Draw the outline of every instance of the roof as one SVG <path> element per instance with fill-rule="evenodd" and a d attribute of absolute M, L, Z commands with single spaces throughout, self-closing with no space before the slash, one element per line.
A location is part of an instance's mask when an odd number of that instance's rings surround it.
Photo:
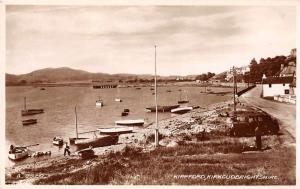
<path fill-rule="evenodd" d="M 268 77 L 265 79 L 263 79 L 262 83 L 265 84 L 281 84 L 292 83 L 294 79 L 294 77 L 290 76 L 288 77 Z"/>
<path fill-rule="evenodd" d="M 289 62 L 288 66 L 284 67 L 280 72 L 279 75 L 282 76 L 293 76 L 296 72 L 296 66 L 294 62 Z"/>

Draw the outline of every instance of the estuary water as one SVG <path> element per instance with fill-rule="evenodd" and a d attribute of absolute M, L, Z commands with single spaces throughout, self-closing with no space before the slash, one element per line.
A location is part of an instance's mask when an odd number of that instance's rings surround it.
<path fill-rule="evenodd" d="M 53 156 L 63 153 L 63 149 L 52 145 L 52 138 L 55 136 L 61 136 L 67 141 L 69 137 L 75 137 L 75 115 L 74 108 L 77 107 L 78 127 L 79 132 L 91 131 L 101 127 L 113 127 L 116 120 L 127 119 L 145 119 L 145 125 L 152 124 L 155 120 L 155 113 L 148 113 L 145 108 L 150 106 L 154 106 L 154 91 L 149 87 L 141 87 L 141 89 L 129 88 L 94 89 L 90 87 L 46 87 L 44 91 L 37 87 L 6 87 L 6 149 L 8 150 L 9 145 L 24 146 L 37 143 L 40 145 L 29 148 L 35 151 L 46 151 L 51 150 Z M 170 87 L 158 87 L 158 105 L 175 105 L 180 98 L 189 100 L 189 105 L 196 105 L 202 107 L 218 102 L 226 101 L 231 98 L 231 94 L 219 95 L 202 93 L 205 88 L 197 87 L 183 87 L 174 86 Z M 27 108 L 40 108 L 44 109 L 44 113 L 31 116 L 21 116 L 21 111 L 24 106 L 24 96 L 27 100 Z M 32 118 L 37 119 L 37 124 L 26 126 L 21 125 L 23 120 Z M 229 92 L 233 89 L 227 88 L 211 88 L 212 91 L 217 92 L 225 91 Z M 104 106 L 100 108 L 96 107 L 95 102 L 100 97 L 104 102 Z M 159 113 L 159 120 L 170 117 L 171 113 Z M 130 109 L 129 115 L 125 117 L 121 117 L 121 112 L 126 108 Z M 7 159 L 6 166 L 10 166 L 15 164 Z M 114 98 L 121 98 L 123 102 L 115 102 Z M 90 135 L 85 133 L 82 137 Z"/>

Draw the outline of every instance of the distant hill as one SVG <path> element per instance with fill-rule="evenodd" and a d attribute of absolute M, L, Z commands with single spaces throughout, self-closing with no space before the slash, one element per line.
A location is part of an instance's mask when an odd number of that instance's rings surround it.
<path fill-rule="evenodd" d="M 34 71 L 27 74 L 16 75 L 10 74 L 6 74 L 6 85 L 24 85 L 28 84 L 49 83 L 57 83 L 80 82 L 91 82 L 95 81 L 104 82 L 123 82 L 152 81 L 154 77 L 149 74 L 140 75 L 130 74 L 118 74 L 96 73 L 92 73 L 85 71 L 70 68 L 66 67 L 59 68 L 47 68 Z M 179 76 L 158 76 L 158 80 L 174 80 Z"/>

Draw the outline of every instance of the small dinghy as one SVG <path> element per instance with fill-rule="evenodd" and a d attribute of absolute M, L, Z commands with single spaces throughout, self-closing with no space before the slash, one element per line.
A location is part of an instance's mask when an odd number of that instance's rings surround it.
<path fill-rule="evenodd" d="M 127 112 L 123 112 L 122 111 L 121 116 L 128 116 L 129 113 Z"/>
<path fill-rule="evenodd" d="M 115 98 L 115 101 L 118 102 L 122 102 L 122 99 L 118 98 Z"/>
<path fill-rule="evenodd" d="M 117 125 L 132 126 L 140 126 L 144 125 L 144 119 L 138 119 L 136 120 L 121 120 L 115 121 L 116 126 Z"/>
<path fill-rule="evenodd" d="M 172 108 L 171 113 L 182 114 L 186 113 L 194 109 L 192 108 L 194 107 L 180 107 L 178 108 L 173 109 Z"/>
<path fill-rule="evenodd" d="M 11 151 L 9 151 L 8 158 L 14 161 L 20 160 L 25 158 L 28 157 L 29 153 L 27 148 L 25 147 L 16 147 Z"/>
<path fill-rule="evenodd" d="M 34 124 L 38 123 L 37 122 L 37 119 L 30 119 L 26 120 L 23 120 L 22 122 L 23 126 Z"/>
<path fill-rule="evenodd" d="M 57 136 L 55 137 L 54 137 L 52 141 L 53 145 L 62 146 L 63 145 L 63 141 L 62 137 Z"/>
<path fill-rule="evenodd" d="M 133 132 L 133 127 L 112 127 L 110 128 L 102 128 L 96 129 L 101 133 L 99 134 L 115 135 L 129 133 Z"/>
<path fill-rule="evenodd" d="M 99 99 L 100 100 L 96 100 L 96 106 L 98 107 L 102 107 L 104 104 L 103 100 Z"/>

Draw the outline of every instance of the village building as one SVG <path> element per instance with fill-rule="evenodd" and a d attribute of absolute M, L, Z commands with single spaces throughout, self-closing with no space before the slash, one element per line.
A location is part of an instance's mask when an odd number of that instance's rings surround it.
<path fill-rule="evenodd" d="M 262 80 L 262 97 L 273 97 L 279 95 L 290 95 L 290 86 L 293 82 L 294 78 L 290 76 L 286 76 L 288 77 L 269 77 Z"/>
<path fill-rule="evenodd" d="M 272 97 L 274 100 L 282 102 L 287 102 L 295 104 L 296 102 L 296 63 L 292 61 L 290 61 L 287 65 L 281 64 L 281 68 L 279 73 L 275 75 L 277 75 L 278 76 L 270 77 L 266 78 L 264 74 L 262 81 L 262 97 Z M 289 61 L 291 59 L 290 58 L 295 56 L 296 50 L 296 49 L 291 50 L 291 54 L 288 58 Z"/>

